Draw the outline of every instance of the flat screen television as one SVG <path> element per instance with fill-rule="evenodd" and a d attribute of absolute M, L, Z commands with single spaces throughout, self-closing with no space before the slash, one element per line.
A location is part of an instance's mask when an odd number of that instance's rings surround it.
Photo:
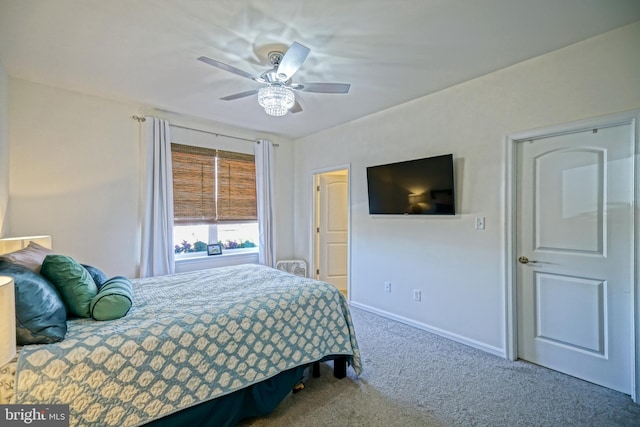
<path fill-rule="evenodd" d="M 452 153 L 433 157 L 367 167 L 367 175 L 369 210 L 369 214 L 406 215 L 455 215 L 454 173 Z"/>

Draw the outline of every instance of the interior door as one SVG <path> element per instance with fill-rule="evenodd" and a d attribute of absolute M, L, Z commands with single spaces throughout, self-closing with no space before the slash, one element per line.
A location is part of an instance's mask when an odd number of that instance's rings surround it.
<path fill-rule="evenodd" d="M 631 124 L 609 127 L 520 142 L 517 146 L 517 216 L 516 247 L 519 260 L 516 264 L 518 328 L 518 357 L 630 395 L 632 384 L 632 353 L 633 207 L 633 146 Z"/>
<path fill-rule="evenodd" d="M 332 284 L 342 291 L 347 292 L 348 246 L 348 179 L 347 170 L 320 174 L 318 190 L 319 194 L 319 222 L 317 229 L 319 244 L 319 260 L 317 272 L 317 278 Z"/>

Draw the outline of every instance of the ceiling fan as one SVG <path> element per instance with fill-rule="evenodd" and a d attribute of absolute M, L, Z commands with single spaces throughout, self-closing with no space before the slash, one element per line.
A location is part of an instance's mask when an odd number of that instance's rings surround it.
<path fill-rule="evenodd" d="M 298 71 L 309 54 L 310 49 L 294 41 L 286 52 L 275 51 L 269 52 L 268 58 L 273 67 L 258 76 L 256 76 L 232 66 L 204 56 L 196 58 L 200 61 L 205 63 L 265 85 L 261 88 L 245 91 L 220 98 L 221 100 L 230 101 L 257 94 L 259 104 L 264 108 L 266 113 L 273 116 L 284 116 L 287 112 L 296 113 L 302 111 L 302 107 L 295 99 L 294 91 L 343 94 L 348 93 L 351 84 L 339 83 L 292 83 L 292 76 Z"/>

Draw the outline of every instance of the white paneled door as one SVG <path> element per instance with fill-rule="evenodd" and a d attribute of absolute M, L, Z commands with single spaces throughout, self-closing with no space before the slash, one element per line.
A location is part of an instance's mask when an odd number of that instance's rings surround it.
<path fill-rule="evenodd" d="M 317 229 L 319 244 L 319 265 L 317 277 L 318 279 L 332 284 L 342 291 L 347 291 L 348 249 L 348 176 L 346 170 L 337 172 L 321 174 L 319 180 L 319 222 Z"/>
<path fill-rule="evenodd" d="M 633 143 L 631 125 L 626 124 L 519 142 L 517 146 L 516 257 L 518 344 L 518 357 L 627 394 L 631 394 L 632 380 L 632 353 L 633 221 Z"/>

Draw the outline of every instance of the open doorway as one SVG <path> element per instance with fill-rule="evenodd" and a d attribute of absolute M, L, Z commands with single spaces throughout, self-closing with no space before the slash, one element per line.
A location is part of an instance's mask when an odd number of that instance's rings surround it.
<path fill-rule="evenodd" d="M 312 275 L 315 279 L 334 284 L 348 299 L 349 280 L 348 276 L 349 268 L 349 172 L 348 167 L 340 167 L 335 169 L 314 173 L 313 180 L 313 204 Z"/>

